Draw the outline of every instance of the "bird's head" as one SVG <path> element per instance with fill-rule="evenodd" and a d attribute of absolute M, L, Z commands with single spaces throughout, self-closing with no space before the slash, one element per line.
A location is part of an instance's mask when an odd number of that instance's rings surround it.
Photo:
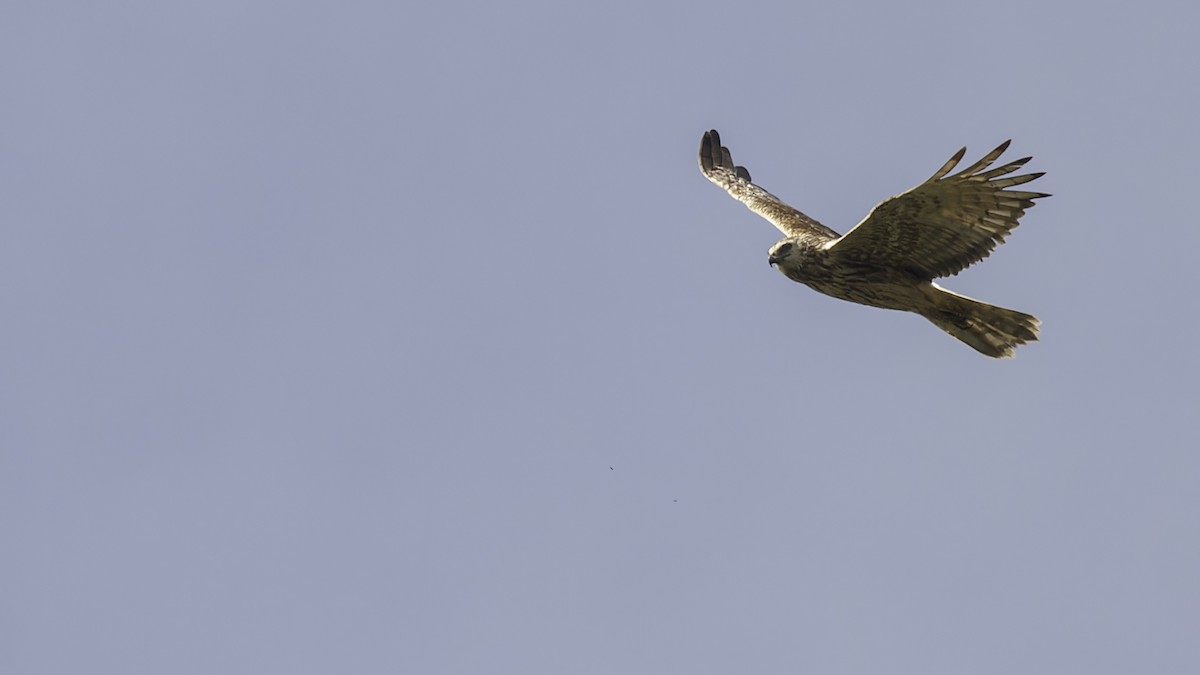
<path fill-rule="evenodd" d="M 772 247 L 769 253 L 769 264 L 773 267 L 777 265 L 791 261 L 791 259 L 799 254 L 799 248 L 795 239 L 790 237 L 779 241 Z"/>

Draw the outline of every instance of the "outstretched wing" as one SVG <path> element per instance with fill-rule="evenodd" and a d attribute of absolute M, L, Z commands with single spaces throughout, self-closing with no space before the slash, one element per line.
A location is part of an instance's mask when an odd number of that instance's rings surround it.
<path fill-rule="evenodd" d="M 845 261 L 907 270 L 921 277 L 930 279 L 955 274 L 987 256 L 1018 224 L 1019 219 L 1037 198 L 1051 196 L 1044 193 L 1005 189 L 1037 179 L 1042 173 L 1006 176 L 1027 164 L 1031 157 L 1022 158 L 994 169 L 985 171 L 1009 146 L 1010 141 L 1006 141 L 973 165 L 953 175 L 947 176 L 963 157 L 967 148 L 961 149 L 927 181 L 876 206 L 866 218 L 839 239 L 826 244 L 830 256 Z"/>
<path fill-rule="evenodd" d="M 710 130 L 703 135 L 699 153 L 699 162 L 702 173 L 712 182 L 725 190 L 736 199 L 744 203 L 751 210 L 769 221 L 787 236 L 795 236 L 806 234 L 832 238 L 838 237 L 837 233 L 790 206 L 752 182 L 749 172 L 744 167 L 733 164 L 729 149 L 721 145 L 719 134 L 716 130 Z"/>

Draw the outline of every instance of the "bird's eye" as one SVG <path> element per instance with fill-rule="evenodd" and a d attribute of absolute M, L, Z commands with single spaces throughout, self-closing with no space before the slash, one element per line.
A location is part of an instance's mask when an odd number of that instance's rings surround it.
<path fill-rule="evenodd" d="M 777 257 L 784 257 L 788 255 L 794 247 L 794 243 L 789 242 L 782 245 L 777 249 L 776 254 Z"/>

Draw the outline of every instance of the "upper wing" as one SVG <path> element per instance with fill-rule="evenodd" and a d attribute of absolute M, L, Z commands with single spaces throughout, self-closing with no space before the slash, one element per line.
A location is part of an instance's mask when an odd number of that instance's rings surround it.
<path fill-rule="evenodd" d="M 736 199 L 746 204 L 748 208 L 771 222 L 786 235 L 816 234 L 828 238 L 838 237 L 837 233 L 790 206 L 752 182 L 749 172 L 744 167 L 734 165 L 729 149 L 721 145 L 719 134 L 716 130 L 710 130 L 703 135 L 699 153 L 700 169 L 709 180 L 725 190 Z"/>
<path fill-rule="evenodd" d="M 951 275 L 984 258 L 1018 225 L 1018 220 L 1037 198 L 1051 196 L 1044 193 L 1004 189 L 1031 181 L 1045 174 L 1036 173 L 1004 177 L 1020 168 L 1032 158 L 1026 157 L 987 171 L 983 171 L 1006 150 L 1011 141 L 1006 141 L 973 165 L 953 175 L 946 177 L 966 153 L 965 146 L 927 181 L 876 206 L 867 217 L 842 237 L 826 245 L 830 254 L 844 260 L 904 269 L 927 279 Z"/>

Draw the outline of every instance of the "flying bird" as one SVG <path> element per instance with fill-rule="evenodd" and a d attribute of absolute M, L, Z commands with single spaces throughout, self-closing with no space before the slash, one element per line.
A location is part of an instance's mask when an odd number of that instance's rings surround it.
<path fill-rule="evenodd" d="M 702 174 L 771 223 L 786 235 L 769 250 L 769 262 L 787 277 L 824 294 L 868 306 L 915 312 L 981 353 L 994 358 L 1012 357 L 1016 346 L 1036 340 L 1040 321 L 1032 315 L 983 303 L 940 287 L 932 279 L 953 275 L 988 256 L 1018 224 L 1020 218 L 1044 193 L 1009 189 L 1045 175 L 1037 173 L 1009 176 L 1032 159 L 1027 157 L 987 170 L 1009 147 L 1008 140 L 965 169 L 950 175 L 967 151 L 964 146 L 925 182 L 878 205 L 843 236 L 794 208 L 755 184 L 746 168 L 734 164 L 716 129 L 704 133 L 698 157 Z"/>

